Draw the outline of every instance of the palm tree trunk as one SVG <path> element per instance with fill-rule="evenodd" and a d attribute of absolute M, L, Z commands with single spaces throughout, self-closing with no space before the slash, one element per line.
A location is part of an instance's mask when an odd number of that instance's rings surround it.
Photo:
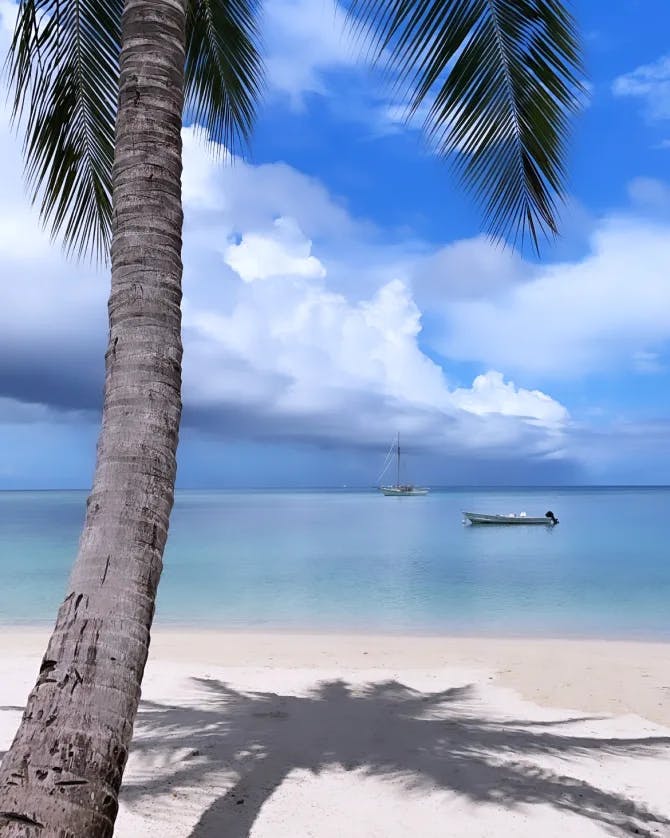
<path fill-rule="evenodd" d="M 94 483 L 87 505 L 86 519 L 67 593 L 15 739 L 0 768 L 0 836 L 58 836 L 62 838 L 101 838 L 112 835 L 119 791 L 138 704 L 173 497 L 180 413 L 181 356 L 180 317 L 181 283 L 181 127 L 184 82 L 185 0 L 126 0 L 123 18 L 120 91 L 114 172 L 114 221 L 105 398 Z"/>

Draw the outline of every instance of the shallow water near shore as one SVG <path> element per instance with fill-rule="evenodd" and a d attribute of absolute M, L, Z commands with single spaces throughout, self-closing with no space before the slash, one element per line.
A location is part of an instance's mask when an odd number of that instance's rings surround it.
<path fill-rule="evenodd" d="M 239 628 L 501 635 L 670 639 L 670 559 L 665 522 L 670 508 L 670 488 L 544 488 L 540 489 L 433 490 L 427 497 L 386 498 L 372 491 L 178 491 L 159 595 L 157 618 L 160 623 Z M 1 492 L 0 497 L 0 623 L 51 623 L 63 593 L 85 509 L 85 492 Z M 462 524 L 462 511 L 542 514 L 551 508 L 562 522 L 556 527 L 471 527 Z"/>

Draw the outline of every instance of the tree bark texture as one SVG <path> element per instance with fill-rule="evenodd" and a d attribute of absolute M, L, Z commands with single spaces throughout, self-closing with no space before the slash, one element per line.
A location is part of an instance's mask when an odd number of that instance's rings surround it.
<path fill-rule="evenodd" d="M 120 88 L 113 181 L 114 209 L 111 286 L 104 408 L 93 487 L 87 502 L 86 518 L 68 588 L 17 735 L 0 768 L 0 837 L 7 838 L 106 838 L 113 833 L 119 791 L 138 704 L 173 497 L 181 403 L 181 128 L 184 80 L 185 0 L 127 0 L 123 16 Z"/>

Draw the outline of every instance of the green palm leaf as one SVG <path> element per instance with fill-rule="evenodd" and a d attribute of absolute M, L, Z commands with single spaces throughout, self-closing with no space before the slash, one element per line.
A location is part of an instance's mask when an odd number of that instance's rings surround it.
<path fill-rule="evenodd" d="M 106 253 L 111 229 L 111 172 L 113 159 L 114 121 L 118 92 L 118 64 L 122 0 L 23 0 L 19 7 L 16 25 L 8 59 L 9 80 L 14 93 L 13 114 L 23 125 L 26 172 L 33 199 L 41 198 L 41 216 L 55 234 L 61 234 L 68 249 L 80 252 L 90 250 L 101 256 Z"/>
<path fill-rule="evenodd" d="M 356 26 L 371 34 L 375 56 L 395 78 L 398 92 L 408 100 L 408 118 L 426 108 L 425 128 L 438 153 L 455 157 L 456 168 L 465 183 L 483 202 L 493 236 L 503 237 L 511 233 L 515 239 L 529 233 L 537 250 L 539 233 L 550 235 L 557 233 L 557 201 L 565 195 L 565 146 L 571 115 L 579 109 L 582 98 L 580 52 L 573 19 L 560 0 L 354 0 L 349 11 Z"/>
<path fill-rule="evenodd" d="M 191 119 L 205 130 L 211 139 L 224 145 L 231 150 L 247 143 L 253 126 L 263 78 L 262 60 L 260 56 L 257 22 L 259 15 L 259 3 L 255 0 L 196 0 L 190 4 L 187 21 L 186 72 L 187 110 Z"/>
<path fill-rule="evenodd" d="M 112 208 L 111 187 L 123 0 L 21 0 L 7 63 L 9 80 L 13 95 L 13 117 L 23 130 L 26 173 L 33 200 L 40 199 L 42 219 L 55 235 L 60 235 L 69 251 L 106 258 L 111 238 Z M 186 97 L 191 116 L 217 140 L 231 147 L 249 138 L 262 79 L 256 32 L 257 0 L 192 0 L 188 6 L 186 56 Z"/>

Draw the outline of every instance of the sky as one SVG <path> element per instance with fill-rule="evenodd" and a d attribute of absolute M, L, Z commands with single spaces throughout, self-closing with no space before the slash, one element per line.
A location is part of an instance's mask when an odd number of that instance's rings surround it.
<path fill-rule="evenodd" d="M 432 485 L 670 484 L 670 7 L 666 0 L 575 0 L 573 7 L 584 42 L 590 95 L 570 137 L 568 194 L 558 241 L 543 246 L 540 259 L 488 241 L 481 209 L 458 183 L 448 165 L 432 153 L 416 124 L 405 124 L 404 110 L 365 63 L 338 10 L 327 0 L 267 0 L 262 11 L 267 84 L 249 152 L 225 162 L 195 125 L 184 127 L 184 415 L 179 446 L 179 487 L 374 486 L 396 431 L 403 439 L 405 478 Z M 109 276 L 105 268 L 66 259 L 58 242 L 51 242 L 26 197 L 18 137 L 11 131 L 3 90 L 0 97 L 0 410 L 0 488 L 87 488 L 91 481 L 101 406 Z M 0 0 L 0 49 L 7 50 L 16 6 Z"/>

